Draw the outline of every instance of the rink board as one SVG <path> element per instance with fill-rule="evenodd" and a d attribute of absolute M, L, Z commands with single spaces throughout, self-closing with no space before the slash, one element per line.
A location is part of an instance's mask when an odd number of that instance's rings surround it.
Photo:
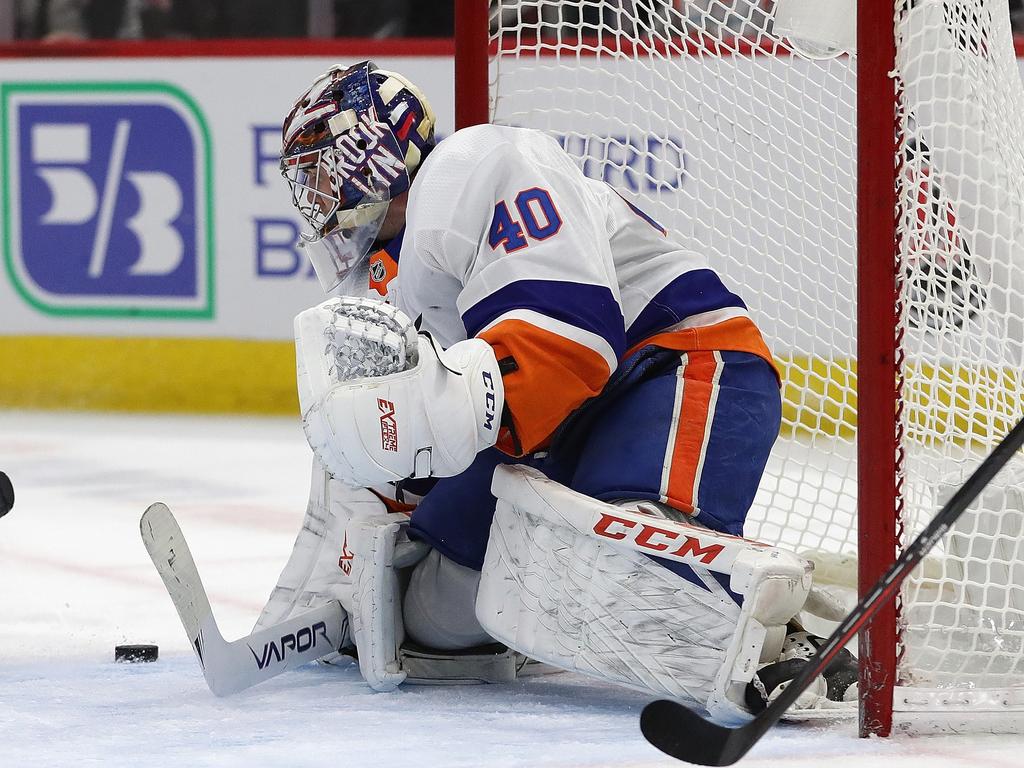
<path fill-rule="evenodd" d="M 3 183 L 3 272 L 0 278 L 0 355 L 13 363 L 0 370 L 0 405 L 169 411 L 294 413 L 292 320 L 296 312 L 323 299 L 313 273 L 294 244 L 301 228 L 277 169 L 279 124 L 297 92 L 334 62 L 371 56 L 383 67 L 412 73 L 435 107 L 441 137 L 453 130 L 452 58 L 445 51 L 397 55 L 400 45 L 364 43 L 326 55 L 115 56 L 104 58 L 0 58 Z M 823 421 L 836 434 L 853 427 L 854 403 L 828 395 L 846 388 L 854 375 L 852 332 L 842 343 L 852 348 L 822 347 L 830 316 L 789 318 L 782 312 L 779 323 L 761 322 L 782 364 L 806 372 L 819 391 Z M 693 220 L 670 214 L 675 187 L 692 182 L 679 170 L 697 162 L 688 145 L 677 156 L 661 151 L 654 167 L 627 146 L 610 182 L 643 200 L 674 230 L 700 239 Z M 818 248 L 785 267 L 835 285 L 835 302 L 853 302 L 852 238 L 840 236 L 824 256 Z M 742 254 L 751 275 L 738 274 L 739 254 L 717 263 L 756 315 L 766 301 L 788 307 L 786 297 L 766 288 L 771 269 L 757 263 L 757 247 Z M 614 140 L 615 114 L 591 131 Z M 665 137 L 630 136 L 630 143 L 643 149 Z M 790 386 L 786 396 L 791 409 L 808 398 Z M 753 64 L 740 56 L 718 65 L 742 69 Z M 784 274 L 769 282 L 785 291 Z M 805 66 L 780 59 L 771 66 Z"/>

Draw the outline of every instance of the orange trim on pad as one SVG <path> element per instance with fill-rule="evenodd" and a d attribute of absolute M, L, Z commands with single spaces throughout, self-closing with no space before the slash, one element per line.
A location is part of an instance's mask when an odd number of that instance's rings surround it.
<path fill-rule="evenodd" d="M 382 501 L 390 513 L 401 513 L 410 516 L 415 509 L 417 505 L 400 502 L 383 493 L 371 488 L 370 491 Z"/>

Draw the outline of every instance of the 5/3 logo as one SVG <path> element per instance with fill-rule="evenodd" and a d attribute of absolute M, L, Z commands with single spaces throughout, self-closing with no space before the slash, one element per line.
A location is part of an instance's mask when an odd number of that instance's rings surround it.
<path fill-rule="evenodd" d="M 199 110 L 186 94 L 168 85 L 139 83 L 21 84 L 0 85 L 3 108 L 3 197 L 5 205 L 4 258 L 15 288 L 31 305 L 48 314 L 174 317 L 212 317 L 214 309 L 211 178 L 209 134 Z"/>

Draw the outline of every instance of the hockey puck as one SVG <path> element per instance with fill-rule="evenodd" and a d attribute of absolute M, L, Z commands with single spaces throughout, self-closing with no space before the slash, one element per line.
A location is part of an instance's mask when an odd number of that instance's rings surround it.
<path fill-rule="evenodd" d="M 158 659 L 158 646 L 151 644 L 126 644 L 115 646 L 115 661 L 123 663 L 136 663 L 153 662 Z"/>
<path fill-rule="evenodd" d="M 0 471 L 0 517 L 2 517 L 12 510 L 14 505 L 15 497 L 13 486 L 9 478 L 4 472 Z"/>

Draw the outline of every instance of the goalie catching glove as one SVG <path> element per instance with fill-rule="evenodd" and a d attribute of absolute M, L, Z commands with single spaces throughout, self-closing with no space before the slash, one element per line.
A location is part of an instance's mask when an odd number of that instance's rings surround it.
<path fill-rule="evenodd" d="M 343 297 L 331 299 L 296 316 L 295 324 L 298 392 L 304 430 L 314 453 L 335 478 L 356 487 L 369 487 L 414 477 L 453 476 L 467 469 L 478 452 L 495 444 L 504 402 L 504 390 L 494 351 L 483 339 L 467 339 L 440 351 L 429 334 L 417 332 L 411 320 L 397 309 L 377 300 Z"/>

